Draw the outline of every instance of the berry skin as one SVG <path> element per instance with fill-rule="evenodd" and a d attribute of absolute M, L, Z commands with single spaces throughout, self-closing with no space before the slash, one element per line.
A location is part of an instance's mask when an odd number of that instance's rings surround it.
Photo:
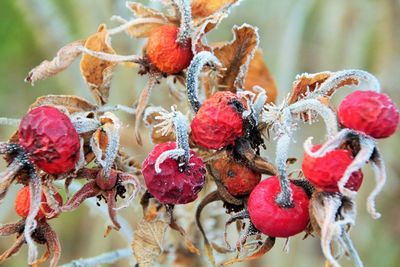
<path fill-rule="evenodd" d="M 160 202 L 166 204 L 185 204 L 194 201 L 197 197 L 198 192 L 202 189 L 205 181 L 205 176 L 206 170 L 203 161 L 192 151 L 190 151 L 191 156 L 187 165 L 180 170 L 177 159 L 168 158 L 162 163 L 160 165 L 161 172 L 157 173 L 155 169 L 155 164 L 160 154 L 166 151 L 171 150 L 176 148 L 176 142 L 167 142 L 155 146 L 153 150 L 144 161 L 142 167 L 142 171 L 148 191 Z"/>
<path fill-rule="evenodd" d="M 337 184 L 343 175 L 348 166 L 352 163 L 353 159 L 351 151 L 342 149 L 336 149 L 319 158 L 315 158 L 305 153 L 302 165 L 302 168 L 304 175 L 316 188 L 326 192 L 340 192 Z M 360 170 L 351 175 L 345 187 L 353 191 L 358 191 L 363 181 L 363 172 Z M 316 152 L 322 145 L 315 145 L 311 150 Z"/>
<path fill-rule="evenodd" d="M 309 213 L 308 208 L 309 204 L 309 200 L 307 195 L 302 188 L 291 183 L 290 186 L 293 192 L 293 202 L 294 206 L 291 208 L 281 208 L 276 202 L 276 198 L 280 191 L 279 177 L 275 176 L 264 180 L 257 185 L 251 193 L 248 202 L 248 210 L 251 221 L 258 230 L 271 237 L 279 237 L 286 238 L 297 234 L 305 230 L 309 222 Z"/>
<path fill-rule="evenodd" d="M 31 110 L 23 117 L 19 127 L 19 143 L 28 155 L 32 162 L 41 169 L 49 174 L 62 174 L 71 171 L 75 166 L 79 159 L 80 143 L 79 136 L 69 118 L 63 113 L 54 107 L 48 106 L 41 106 Z"/>
<path fill-rule="evenodd" d="M 244 135 L 242 113 L 243 105 L 234 93 L 227 91 L 222 91 L 216 93 L 206 100 L 204 102 L 198 111 L 191 124 L 192 136 L 195 143 L 205 148 L 212 149 L 219 149 L 234 143 L 236 139 Z"/>
<path fill-rule="evenodd" d="M 228 192 L 232 195 L 236 197 L 248 195 L 261 180 L 261 174 L 260 174 L 237 162 L 232 159 L 220 158 L 222 159 L 217 160 L 214 167 L 219 173 L 223 184 L 226 188 Z"/>
<path fill-rule="evenodd" d="M 391 136 L 396 131 L 399 121 L 399 114 L 395 104 L 393 102 L 387 95 L 371 91 L 355 91 L 344 98 L 339 107 L 338 114 L 340 123 L 344 126 L 355 130 L 363 132 L 368 135 L 375 138 L 385 138 Z"/>
<path fill-rule="evenodd" d="M 26 187 L 21 188 L 17 193 L 15 201 L 15 210 L 18 215 L 23 218 L 25 218 L 28 216 L 30 207 L 30 191 L 29 186 L 24 186 Z M 46 195 L 42 192 L 41 204 L 40 209 L 37 215 L 36 214 L 36 219 L 40 221 L 43 220 L 47 219 L 46 214 L 53 212 L 53 208 L 52 210 L 47 203 Z M 55 196 L 54 196 L 59 205 L 62 205 L 62 198 L 60 194 L 56 192 Z"/>
<path fill-rule="evenodd" d="M 193 54 L 191 48 L 191 40 L 188 40 L 186 44 L 180 44 L 176 41 L 179 30 L 179 28 L 175 26 L 171 25 L 164 25 L 153 30 L 150 34 L 146 48 L 146 54 L 152 64 L 154 65 L 161 71 L 168 74 L 175 74 L 180 72 L 188 67 L 193 57 Z"/>

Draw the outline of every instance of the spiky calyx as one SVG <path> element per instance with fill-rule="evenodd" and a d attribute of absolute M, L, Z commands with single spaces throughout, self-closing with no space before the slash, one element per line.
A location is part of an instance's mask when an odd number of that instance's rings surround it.
<path fill-rule="evenodd" d="M 240 100 L 234 93 L 227 91 L 222 91 L 216 93 L 213 95 L 203 103 L 193 120 L 191 124 L 192 136 L 195 143 L 205 148 L 212 149 L 219 149 L 234 143 L 236 139 L 244 135 L 242 114 L 243 110 L 243 104 Z"/>
<path fill-rule="evenodd" d="M 396 131 L 399 121 L 399 114 L 396 106 L 393 102 L 387 95 L 373 91 L 355 91 L 344 98 L 339 107 L 338 114 L 340 122 L 343 126 L 359 131 L 363 132 L 368 135 L 375 138 L 383 138 L 391 136 Z"/>
<path fill-rule="evenodd" d="M 297 186 L 290 182 L 290 186 L 293 193 L 293 206 L 289 208 L 283 208 L 275 202 L 280 190 L 279 178 L 275 176 L 266 179 L 257 185 L 251 193 L 248 202 L 248 209 L 251 221 L 258 230 L 271 237 L 279 237 L 286 238 L 297 234 L 305 230 L 309 222 L 309 212 L 308 210 L 309 200 L 307 195 L 301 187 Z"/>
<path fill-rule="evenodd" d="M 219 173 L 222 182 L 230 194 L 236 197 L 244 196 L 249 195 L 256 185 L 260 182 L 261 178 L 261 174 L 254 171 L 250 169 L 244 165 L 232 159 L 228 158 L 221 158 L 215 162 L 214 167 Z"/>
<path fill-rule="evenodd" d="M 168 74 L 175 74 L 180 72 L 188 67 L 193 57 L 193 54 L 191 48 L 191 41 L 192 40 L 188 39 L 185 44 L 180 44 L 177 40 L 177 36 L 179 32 L 179 28 L 175 26 L 171 25 L 164 25 L 153 30 L 149 36 L 146 48 L 146 54 L 152 64 L 161 71 Z"/>
<path fill-rule="evenodd" d="M 325 154 L 323 157 L 315 158 L 305 153 L 302 165 L 302 168 L 304 175 L 316 188 L 326 192 L 339 192 L 338 183 L 344 174 L 348 166 L 352 163 L 353 159 L 351 151 L 343 149 L 336 149 Z M 361 170 L 352 173 L 345 187 L 353 191 L 358 191 L 363 181 L 363 174 Z M 311 151 L 316 152 L 322 145 L 314 145 Z"/>
<path fill-rule="evenodd" d="M 179 164 L 179 159 L 171 158 L 165 159 L 159 166 L 161 171 L 157 173 L 156 166 L 157 159 L 163 152 L 176 149 L 176 142 L 167 142 L 155 146 L 153 150 L 144 161 L 142 165 L 142 171 L 148 191 L 160 202 L 166 204 L 185 204 L 194 201 L 197 197 L 197 195 L 204 185 L 206 169 L 202 160 L 190 149 L 190 158 L 188 164 L 181 166 Z"/>
<path fill-rule="evenodd" d="M 80 142 L 78 134 L 70 120 L 67 116 L 56 108 L 49 106 L 43 106 L 32 109 L 24 116 L 20 124 L 18 133 L 19 137 L 19 143 L 23 148 L 29 157 L 31 161 L 41 169 L 49 174 L 62 174 L 71 171 L 75 166 L 79 159 L 80 151 Z"/>
<path fill-rule="evenodd" d="M 15 210 L 18 215 L 23 218 L 25 218 L 28 216 L 30 208 L 30 191 L 29 186 L 24 186 L 26 187 L 21 188 L 17 193 L 15 201 Z M 46 196 L 45 196 L 44 192 L 42 192 L 40 209 L 37 215 L 36 214 L 36 219 L 40 221 L 42 220 L 46 220 L 48 218 L 45 216 L 53 212 L 54 210 L 48 205 Z M 55 200 L 57 201 L 59 205 L 62 205 L 62 198 L 60 194 L 56 193 L 54 196 Z"/>

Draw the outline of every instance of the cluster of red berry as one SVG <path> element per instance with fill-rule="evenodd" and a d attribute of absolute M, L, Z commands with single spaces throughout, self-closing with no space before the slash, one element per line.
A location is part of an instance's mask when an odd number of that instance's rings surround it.
<path fill-rule="evenodd" d="M 385 138 L 395 134 L 399 121 L 398 109 L 388 96 L 379 92 L 379 85 L 374 77 L 366 72 L 354 70 L 306 76 L 305 80 L 323 76 L 318 82 L 311 82 L 304 88 L 298 88 L 279 106 L 269 103 L 266 91 L 255 87 L 253 92 L 239 87 L 229 91 L 219 88 L 201 103 L 198 91 L 200 74 L 204 67 L 224 72 L 224 65 L 211 48 L 201 44 L 199 37 L 193 45 L 194 35 L 188 34 L 187 14 L 181 8 L 182 26 L 166 25 L 157 27 L 149 33 L 144 57 L 139 60 L 141 72 L 157 77 L 184 77 L 188 100 L 194 113 L 189 126 L 187 117 L 173 107 L 171 113 L 160 108 L 156 119 L 159 123 L 153 126 L 165 136 L 173 133 L 174 139 L 156 144 L 143 163 L 138 174 L 143 176 L 147 191 L 142 197 L 154 198 L 161 213 L 163 205 L 169 213 L 175 205 L 194 202 L 202 192 L 207 176 L 213 179 L 217 189 L 202 199 L 195 216 L 207 247 L 209 243 L 200 220 L 200 213 L 207 204 L 217 200 L 223 200 L 227 213 L 235 212 L 226 224 L 239 219 L 248 219 L 246 230 L 238 242 L 237 249 L 241 250 L 248 237 L 253 236 L 259 241 L 263 239 L 261 233 L 269 237 L 264 242 L 273 245 L 275 238 L 287 238 L 304 231 L 308 234 L 315 230 L 322 237 L 324 254 L 332 264 L 337 264 L 325 244 L 333 239 L 326 230 L 340 220 L 341 227 L 347 223 L 344 216 L 338 216 L 345 202 L 352 201 L 363 180 L 362 166 L 368 161 L 377 167 L 378 184 L 368 200 L 368 209 L 375 218 L 379 216 L 375 209 L 374 200 L 385 182 L 385 173 L 380 153 L 374 139 Z M 29 246 L 29 264 L 36 264 L 36 251 L 32 241 L 41 244 L 46 243 L 54 255 L 50 266 L 56 266 L 60 256 L 60 246 L 56 235 L 47 222 L 65 211 L 72 211 L 88 198 L 95 197 L 106 200 L 110 218 L 116 231 L 121 227 L 116 217 L 116 197 L 124 198 L 130 184 L 136 187 L 130 199 L 140 192 L 140 183 L 134 175 L 134 167 L 121 162 L 125 158 L 119 147 L 119 121 L 102 105 L 98 106 L 79 100 L 80 105 L 73 110 L 61 104 L 40 105 L 31 109 L 20 122 L 18 132 L 8 143 L 0 143 L 0 153 L 5 154 L 10 165 L 0 177 L 0 200 L 4 197 L 10 185 L 15 181 L 25 186 L 16 194 L 15 212 L 22 217 L 22 221 L 0 227 L 0 235 L 19 235 L 17 243 L 0 257 L 0 262 L 17 252 L 25 241 Z M 303 178 L 294 178 L 292 173 L 286 173 L 291 163 L 287 155 L 293 131 L 297 128 L 294 115 L 299 115 L 300 121 L 313 122 L 318 114 L 325 120 L 329 135 L 326 143 L 312 146 L 310 138 L 306 141 L 302 169 Z M 346 85 L 360 85 L 362 80 L 372 83 L 372 91 L 354 91 L 341 102 L 337 113 L 326 103 L 335 90 Z M 66 190 L 73 179 L 86 178 L 90 181 L 64 203 L 56 187 L 51 183 L 57 180 L 65 180 Z M 260 155 L 261 146 L 265 148 L 263 133 L 274 133 L 278 138 L 275 165 Z M 79 47 L 79 51 L 106 61 L 125 61 L 110 54 Z M 317 210 L 321 199 L 325 206 L 338 199 L 340 204 L 332 211 L 334 219 L 328 221 L 331 215 Z M 136 110 L 137 126 L 146 104 L 140 103 Z M 234 82 L 243 78 L 243 68 L 247 63 L 240 67 Z M 34 81 L 38 74 L 33 71 L 27 80 Z M 346 238 L 346 229 L 342 229 L 338 238 Z M 97 167 L 88 166 L 93 161 Z M 142 99 L 147 98 L 150 88 Z"/>

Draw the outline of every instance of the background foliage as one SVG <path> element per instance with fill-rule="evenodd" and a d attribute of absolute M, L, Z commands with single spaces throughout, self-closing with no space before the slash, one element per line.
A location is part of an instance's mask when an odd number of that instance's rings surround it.
<path fill-rule="evenodd" d="M 278 84 L 280 100 L 286 95 L 296 74 L 304 72 L 333 71 L 348 68 L 364 69 L 376 75 L 382 83 L 384 91 L 398 104 L 400 99 L 399 87 L 400 81 L 400 0 L 341 0 L 329 1 L 307 0 L 290 0 L 272 1 L 248 0 L 242 2 L 211 36 L 210 41 L 231 40 L 231 27 L 235 24 L 240 25 L 245 22 L 259 27 L 264 57 Z M 37 96 L 48 94 L 76 94 L 92 100 L 90 93 L 79 74 L 78 61 L 72 67 L 53 78 L 38 82 L 34 88 L 22 81 L 29 70 L 46 58 L 52 58 L 61 46 L 95 32 L 101 22 L 114 25 L 109 19 L 114 13 L 126 17 L 130 16 L 123 0 L 72 0 L 68 1 L 46 0 L 1 0 L 0 5 L 0 116 L 21 117 Z M 388 140 L 380 141 L 380 146 L 386 160 L 389 179 L 384 191 L 378 199 L 378 207 L 384 216 L 376 222 L 367 215 L 364 207 L 365 199 L 373 184 L 370 168 L 365 168 L 365 182 L 358 197 L 359 211 L 357 224 L 352 233 L 352 237 L 366 266 L 397 266 L 400 261 L 400 210 L 397 206 L 400 195 L 400 166 L 397 162 L 400 138 L 399 133 Z M 76 258 L 93 256 L 103 252 L 127 246 L 125 242 L 118 233 L 113 233 L 105 240 L 102 235 L 107 223 L 92 212 L 84 205 L 78 211 L 64 214 L 51 223 L 60 236 L 63 251 L 61 264 Z M 248 263 L 249 266 L 323 266 L 323 261 L 318 239 L 311 238 L 303 241 L 298 237 L 291 241 L 290 257 L 282 251 L 283 241 L 259 261 Z M 119 103 L 129 105 L 136 101 L 144 81 L 137 76 L 137 69 L 119 67 L 113 79 L 110 103 Z M 138 53 L 143 43 L 135 39 L 130 40 L 122 35 L 113 37 L 114 48 L 121 54 Z M 136 158 L 141 161 L 150 149 L 148 139 L 143 148 L 138 148 L 134 142 L 132 129 L 126 129 L 123 142 L 126 147 L 134 149 Z M 0 224 L 16 220 L 12 206 L 14 195 L 11 191 L 0 208 Z M 299 149 L 306 136 L 319 131 L 318 125 L 306 129 L 297 139 L 296 147 L 291 148 L 290 156 L 300 156 Z M 150 101 L 168 108 L 171 101 L 166 88 L 159 88 L 160 92 L 153 95 Z M 140 206 L 136 205 L 123 213 L 132 225 L 142 216 Z M 22 266 L 26 264 L 26 247 L 19 255 L 6 262 L 5 266 Z M 0 126 L 0 140 L 6 140 L 14 128 Z M 0 251 L 5 251 L 12 239 L 1 238 Z M 132 117 L 126 117 L 125 122 L 132 124 Z M 273 148 L 269 147 L 266 154 L 272 154 Z M 121 266 L 126 266 L 128 261 L 121 261 Z M 152 3 L 156 8 L 158 3 Z"/>

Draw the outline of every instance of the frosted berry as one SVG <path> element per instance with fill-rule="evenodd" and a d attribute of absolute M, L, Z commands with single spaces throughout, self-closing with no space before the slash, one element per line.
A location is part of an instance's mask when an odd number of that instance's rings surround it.
<path fill-rule="evenodd" d="M 234 93 L 227 91 L 222 91 L 214 94 L 202 104 L 191 124 L 192 136 L 195 143 L 205 148 L 212 149 L 219 149 L 234 143 L 236 139 L 244 135 L 242 114 L 243 110 L 243 105 Z"/>
<path fill-rule="evenodd" d="M 248 195 L 261 180 L 261 174 L 258 173 L 250 169 L 244 165 L 232 159 L 226 158 L 221 158 L 215 162 L 214 167 L 219 173 L 221 179 L 223 184 L 231 195 L 238 197 Z"/>
<path fill-rule="evenodd" d="M 153 150 L 143 162 L 142 171 L 147 188 L 150 194 L 151 194 L 162 203 L 167 204 L 185 204 L 194 201 L 197 197 L 198 192 L 202 189 L 205 181 L 205 174 L 206 172 L 204 164 L 200 158 L 191 150 L 189 162 L 186 166 L 180 167 L 177 160 L 172 158 L 168 158 L 162 163 L 160 165 L 161 172 L 157 174 L 155 167 L 156 161 L 161 154 L 166 151 L 171 150 L 176 148 L 176 142 L 167 142 L 155 146 Z"/>
<path fill-rule="evenodd" d="M 399 121 L 399 114 L 395 104 L 393 102 L 387 95 L 371 91 L 355 91 L 344 98 L 339 107 L 338 114 L 340 122 L 343 126 L 359 131 L 363 132 L 368 135 L 375 138 L 383 138 L 391 136 L 396 131 Z"/>
<path fill-rule="evenodd" d="M 19 127 L 19 143 L 34 164 L 44 171 L 50 174 L 61 174 L 71 171 L 75 166 L 79 158 L 80 143 L 79 136 L 69 118 L 63 113 L 54 107 L 48 106 L 41 106 L 31 110 L 23 117 Z"/>
<path fill-rule="evenodd" d="M 29 186 L 25 186 L 19 190 L 16 196 L 15 203 L 15 210 L 18 215 L 23 218 L 25 218 L 28 216 L 30 207 L 30 191 Z M 41 202 L 40 209 L 36 217 L 37 220 L 41 220 L 46 219 L 46 215 L 54 211 L 50 208 L 47 202 L 47 199 L 44 193 L 42 192 Z M 62 205 L 62 198 L 60 194 L 56 193 L 54 196 L 59 205 Z"/>
<path fill-rule="evenodd" d="M 329 152 L 322 157 L 316 158 L 312 157 L 305 152 L 302 165 L 302 169 L 305 177 L 318 189 L 328 192 L 339 192 L 338 183 L 348 166 L 352 163 L 353 159 L 351 151 L 343 149 L 336 149 Z M 363 174 L 361 170 L 353 172 L 345 186 L 345 187 L 353 191 L 358 191 L 363 181 Z M 316 145 L 312 148 L 312 152 L 318 150 L 322 145 Z"/>
<path fill-rule="evenodd" d="M 248 202 L 248 210 L 251 221 L 258 230 L 271 237 L 279 237 L 286 238 L 297 234 L 305 230 L 309 222 L 309 213 L 308 209 L 309 201 L 308 196 L 302 188 L 291 183 L 290 186 L 293 192 L 293 207 L 289 208 L 283 208 L 276 203 L 276 198 L 280 191 L 279 178 L 275 176 L 266 179 L 257 185 L 251 193 Z"/>
<path fill-rule="evenodd" d="M 173 74 L 178 73 L 188 67 L 193 57 L 193 54 L 191 48 L 191 43 L 190 39 L 184 44 L 180 44 L 176 41 L 179 30 L 179 28 L 175 26 L 171 25 L 164 25 L 153 30 L 150 34 L 146 48 L 146 54 L 152 64 L 158 68 L 161 71 L 168 74 Z"/>

